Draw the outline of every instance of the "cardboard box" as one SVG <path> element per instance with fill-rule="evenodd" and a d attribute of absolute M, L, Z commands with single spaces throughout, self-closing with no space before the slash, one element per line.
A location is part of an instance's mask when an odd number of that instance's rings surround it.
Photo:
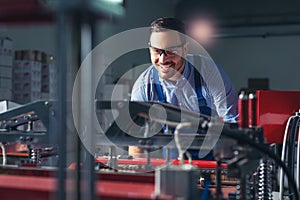
<path fill-rule="evenodd" d="M 13 71 L 11 66 L 0 65 L 0 77 L 8 78 L 12 79 Z"/>
<path fill-rule="evenodd" d="M 11 38 L 7 37 L 3 37 L 1 38 L 0 39 L 0 65 L 11 66 L 13 65 L 13 54 L 14 56 L 13 47 L 13 40 Z"/>
<path fill-rule="evenodd" d="M 53 59 L 53 56 L 45 54 L 43 54 L 42 61 L 43 62 L 42 69 L 42 92 L 54 93 L 52 92 L 55 91 L 56 91 L 57 79 L 57 71 L 56 66 Z"/>
<path fill-rule="evenodd" d="M 42 76 L 41 78 L 42 62 L 42 52 L 35 50 L 22 50 L 15 52 L 15 57 L 16 59 L 14 63 L 13 72 L 13 98 L 15 102 L 22 103 L 28 103 L 36 100 L 41 99 L 41 86 L 42 88 L 41 82 Z"/>
<path fill-rule="evenodd" d="M 12 79 L 10 78 L 0 77 L 0 88 L 3 89 L 10 89 L 11 91 L 12 87 Z"/>
<path fill-rule="evenodd" d="M 25 104 L 36 100 L 40 100 L 41 98 L 41 92 L 35 91 L 21 91 L 15 92 L 14 90 L 13 95 L 13 100 L 18 103 L 23 104 Z"/>

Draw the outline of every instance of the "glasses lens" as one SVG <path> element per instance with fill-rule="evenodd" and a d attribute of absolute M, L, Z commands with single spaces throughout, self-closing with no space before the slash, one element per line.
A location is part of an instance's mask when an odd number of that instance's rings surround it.
<path fill-rule="evenodd" d="M 155 55 L 161 55 L 162 50 L 161 49 L 153 48 L 155 47 L 150 47 L 150 52 Z"/>
<path fill-rule="evenodd" d="M 160 55 L 164 54 L 169 57 L 172 57 L 176 55 L 178 51 L 174 49 L 170 50 L 159 49 L 154 47 L 150 47 L 150 51 L 153 55 L 158 56 L 162 56 Z"/>

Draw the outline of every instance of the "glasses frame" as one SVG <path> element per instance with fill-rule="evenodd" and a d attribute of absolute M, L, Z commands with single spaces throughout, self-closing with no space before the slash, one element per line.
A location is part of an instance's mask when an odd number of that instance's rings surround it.
<path fill-rule="evenodd" d="M 186 44 L 184 43 L 176 46 L 172 46 L 165 49 L 162 49 L 152 46 L 150 42 L 149 41 L 148 45 L 150 49 L 150 53 L 153 54 L 154 54 L 156 53 L 152 51 L 151 53 L 151 48 L 155 50 L 155 51 L 159 51 L 159 54 L 156 55 L 159 56 L 157 55 L 161 56 L 163 54 L 168 57 L 171 58 L 169 57 L 174 57 L 176 54 L 177 56 L 179 51 L 177 50 L 170 50 L 173 49 L 184 48 L 182 47 Z"/>

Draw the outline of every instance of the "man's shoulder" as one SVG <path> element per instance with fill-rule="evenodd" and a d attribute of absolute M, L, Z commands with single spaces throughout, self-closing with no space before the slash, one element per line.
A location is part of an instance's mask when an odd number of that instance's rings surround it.
<path fill-rule="evenodd" d="M 153 74 L 155 69 L 153 65 L 150 66 L 143 71 L 138 77 L 135 82 L 134 86 L 139 88 L 143 88 L 148 85 L 152 83 L 153 81 Z"/>
<path fill-rule="evenodd" d="M 153 65 L 151 65 L 142 72 L 137 79 L 134 84 L 132 89 L 132 93 L 131 100 L 134 101 L 145 101 L 149 99 L 147 95 L 149 94 L 145 91 L 148 91 L 149 90 L 149 86 L 153 81 L 153 73 L 154 69 L 155 69 Z"/>
<path fill-rule="evenodd" d="M 148 80 L 152 78 L 153 77 L 153 73 L 155 69 L 153 65 L 152 65 L 147 68 L 140 74 L 138 79 L 143 80 Z"/>

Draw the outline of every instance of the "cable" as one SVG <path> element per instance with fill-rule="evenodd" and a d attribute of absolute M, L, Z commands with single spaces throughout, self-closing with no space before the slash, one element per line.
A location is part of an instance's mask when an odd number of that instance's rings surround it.
<path fill-rule="evenodd" d="M 293 190 L 294 194 L 294 198 L 295 200 L 299 200 L 299 193 L 298 193 L 296 184 L 294 179 L 291 175 L 286 166 L 281 160 L 280 158 L 279 158 L 271 151 L 265 146 L 261 144 L 257 143 L 256 143 L 249 138 L 250 137 L 245 137 L 245 134 L 241 134 L 240 132 L 234 132 L 234 131 L 227 128 L 227 130 L 225 130 L 226 128 L 223 129 L 222 135 L 232 138 L 238 141 L 249 145 L 255 148 L 264 154 L 269 156 L 271 158 L 282 168 L 286 175 L 288 179 L 289 184 L 291 184 L 291 189 Z"/>
<path fill-rule="evenodd" d="M 290 117 L 286 125 L 283 143 L 282 153 L 281 158 L 282 162 L 287 163 L 287 166 L 290 168 L 291 176 L 294 177 L 294 170 L 295 152 L 294 154 L 295 143 L 297 131 L 297 127 L 299 126 L 299 121 L 300 119 L 298 115 L 300 113 L 296 112 L 296 116 L 295 115 Z M 281 168 L 280 172 L 280 176 L 279 181 L 280 182 L 279 189 L 279 196 L 283 198 L 284 182 L 284 178 L 283 173 Z M 299 188 L 299 178 L 297 178 L 296 183 L 297 181 L 297 185 Z M 297 154 L 297 159 L 298 161 L 299 154 Z M 297 175 L 299 171 L 297 168 Z M 291 189 L 289 187 L 289 189 L 291 193 Z M 288 142 L 288 147 L 286 146 L 287 144 Z"/>
<path fill-rule="evenodd" d="M 295 171 L 295 149 L 296 145 L 295 144 L 297 132 L 299 126 L 300 118 L 299 116 L 297 116 L 297 120 L 295 119 L 294 118 L 295 122 L 294 124 L 293 122 L 293 126 L 291 130 L 293 134 L 292 137 L 293 142 L 291 143 L 293 144 L 292 149 L 290 165 L 291 170 L 292 174 L 291 172 L 292 177 L 295 177 L 296 172 Z M 299 185 L 297 183 L 297 185 L 299 189 Z M 298 182 L 296 179 L 296 183 Z M 300 177 L 295 178 L 297 179 Z M 298 156 L 297 153 L 296 155 Z M 299 135 L 298 136 L 299 138 Z"/>
<path fill-rule="evenodd" d="M 2 165 L 5 166 L 6 164 L 6 154 L 5 147 L 2 142 L 0 142 L 0 146 L 2 150 L 2 156 L 3 160 Z"/>
<path fill-rule="evenodd" d="M 300 165 L 299 167 L 300 163 L 300 126 L 298 126 L 298 134 L 297 149 L 297 159 L 296 172 L 297 176 L 295 177 L 297 177 L 296 182 L 299 190 L 300 188 Z"/>
<path fill-rule="evenodd" d="M 296 182 L 299 189 L 299 176 L 295 176 L 295 174 L 299 175 L 298 165 L 297 168 L 297 173 L 293 172 L 295 171 L 295 153 L 294 148 L 295 150 L 295 145 L 296 137 L 298 132 L 297 131 L 299 128 L 300 117 L 298 112 L 296 112 L 296 116 L 293 118 L 294 120 L 292 123 L 291 129 L 290 133 L 291 131 L 290 137 L 292 141 L 289 143 L 293 145 L 290 148 L 291 152 L 288 152 L 288 157 L 289 155 L 288 162 L 288 166 L 290 166 L 290 170 L 292 171 L 291 175 L 294 177 L 296 177 Z M 298 161 L 299 154 L 298 153 L 299 149 L 297 146 L 297 164 L 299 164 Z M 298 135 L 298 141 L 299 139 L 299 133 Z"/>
<path fill-rule="evenodd" d="M 295 117 L 293 116 L 291 116 L 288 120 L 286 125 L 283 141 L 283 145 L 282 149 L 281 158 L 282 162 L 286 163 L 285 162 L 285 156 L 287 151 L 286 147 L 286 143 L 288 135 L 288 132 L 291 120 Z M 283 175 L 283 170 L 281 167 L 280 171 L 279 186 L 279 196 L 282 197 L 283 195 L 284 182 Z"/>
<path fill-rule="evenodd" d="M 294 147 L 295 139 L 295 125 L 297 122 L 297 118 L 299 118 L 295 116 L 291 121 L 291 124 L 289 132 L 287 144 L 288 144 L 287 155 L 287 161 L 286 159 L 284 163 L 286 163 L 287 167 L 288 168 L 290 172 L 292 177 L 294 177 L 294 151 L 295 145 Z M 291 190 L 289 186 L 288 189 L 289 193 L 291 193 Z"/>
<path fill-rule="evenodd" d="M 295 155 L 295 143 L 297 131 L 297 127 L 299 123 L 299 116 L 297 116 L 293 118 L 290 131 L 289 143 L 288 156 L 288 165 L 287 165 L 290 169 L 290 170 L 292 177 L 294 177 Z"/>

